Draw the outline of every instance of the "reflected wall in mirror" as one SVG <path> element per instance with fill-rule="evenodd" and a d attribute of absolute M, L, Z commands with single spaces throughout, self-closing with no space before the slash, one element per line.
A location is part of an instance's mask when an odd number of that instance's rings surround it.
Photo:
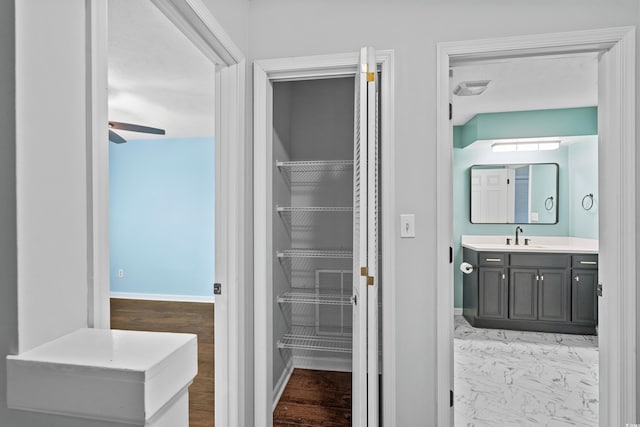
<path fill-rule="evenodd" d="M 471 184 L 471 222 L 475 224 L 485 223 L 490 224 L 556 224 L 558 220 L 558 182 L 559 166 L 555 163 L 540 163 L 535 164 L 474 165 L 470 168 Z"/>

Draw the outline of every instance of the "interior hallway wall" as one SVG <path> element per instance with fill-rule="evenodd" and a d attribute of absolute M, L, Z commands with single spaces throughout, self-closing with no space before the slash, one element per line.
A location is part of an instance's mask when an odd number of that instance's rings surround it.
<path fill-rule="evenodd" d="M 240 50 L 248 57 L 249 52 L 249 19 L 248 21 L 250 3 L 249 0 L 202 0 L 204 3 Z"/>
<path fill-rule="evenodd" d="M 0 0 L 0 130 L 0 263 L 0 424 L 4 427 L 126 427 L 120 424 L 9 410 L 6 401 L 6 354 L 18 354 L 18 346 L 30 346 L 86 324 L 87 311 L 86 300 L 86 209 L 81 206 L 86 195 L 84 168 L 85 163 L 84 54 L 84 23 L 85 1 L 50 2 L 46 0 Z M 34 274 L 18 277 L 18 245 L 22 246 L 20 254 L 22 267 Z M 53 120 L 62 115 L 60 127 L 52 126 L 40 114 L 46 114 Z M 30 211 L 17 213 L 19 197 L 23 207 L 28 206 Z M 24 323 L 18 323 L 18 293 L 21 300 L 20 311 Z M 21 55 L 19 70 L 16 74 L 16 53 Z M 57 221 L 68 209 L 73 211 L 66 219 Z M 45 300 L 49 307 L 39 311 L 38 304 Z M 18 232 L 18 221 L 30 229 Z M 63 274 L 49 263 L 59 263 Z M 68 186 L 70 178 L 78 179 L 77 183 Z M 55 82 L 50 81 L 59 78 L 58 72 L 66 76 Z M 40 132 L 46 132 L 46 137 L 34 136 Z M 25 124 L 34 129 L 25 133 Z M 24 341 L 19 343 L 19 327 Z M 16 108 L 23 117 L 17 119 Z M 70 91 L 70 98 L 65 97 L 65 91 Z M 16 23 L 16 8 L 20 16 Z M 32 245 L 41 244 L 35 251 Z M 45 276 L 36 279 L 35 274 Z M 66 31 L 57 31 L 61 26 Z"/>
<path fill-rule="evenodd" d="M 397 260 L 396 290 L 397 392 L 395 399 L 397 410 L 395 426 L 434 425 L 436 413 L 436 329 L 435 286 L 446 286 L 435 282 L 435 267 L 436 251 L 448 248 L 435 248 L 436 222 L 433 200 L 436 190 L 436 42 L 568 31 L 639 24 L 638 4 L 637 0 L 619 0 L 604 2 L 596 0 L 581 0 L 522 2 L 515 3 L 504 0 L 488 0 L 480 4 L 473 0 L 450 2 L 435 0 L 420 2 L 409 0 L 392 2 L 355 0 L 348 2 L 325 0 L 302 2 L 295 0 L 252 0 L 250 10 L 250 51 L 252 59 L 259 59 L 356 51 L 362 46 L 371 45 L 379 49 L 394 48 L 396 56 L 395 200 L 398 213 L 416 213 L 416 239 L 396 240 Z M 417 326 L 421 334 L 414 334 Z"/>

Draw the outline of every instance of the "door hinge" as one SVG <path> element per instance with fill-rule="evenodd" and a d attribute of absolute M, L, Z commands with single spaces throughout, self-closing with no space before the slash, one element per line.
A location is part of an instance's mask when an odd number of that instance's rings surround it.
<path fill-rule="evenodd" d="M 368 275 L 368 271 L 367 267 L 361 267 L 361 273 L 360 273 L 363 277 Z"/>
<path fill-rule="evenodd" d="M 597 296 L 602 297 L 603 293 L 603 286 L 602 284 L 598 284 L 596 288 L 596 292 Z"/>
<path fill-rule="evenodd" d="M 449 263 L 453 263 L 453 249 L 450 245 L 449 250 Z"/>
<path fill-rule="evenodd" d="M 454 395 L 452 390 L 450 390 L 450 407 L 453 407 L 454 403 Z"/>
<path fill-rule="evenodd" d="M 373 286 L 374 284 L 374 277 L 372 276 L 367 276 L 367 285 Z"/>
<path fill-rule="evenodd" d="M 452 111 L 453 113 L 452 103 L 449 103 L 449 120 L 452 120 Z"/>
<path fill-rule="evenodd" d="M 367 72 L 367 82 L 374 82 L 375 80 L 375 72 Z"/>
<path fill-rule="evenodd" d="M 221 283 L 214 283 L 213 287 L 214 291 L 213 290 L 214 295 L 221 295 L 221 291 L 222 285 Z"/>
<path fill-rule="evenodd" d="M 507 177 L 507 185 L 511 184 L 510 183 L 510 181 Z"/>

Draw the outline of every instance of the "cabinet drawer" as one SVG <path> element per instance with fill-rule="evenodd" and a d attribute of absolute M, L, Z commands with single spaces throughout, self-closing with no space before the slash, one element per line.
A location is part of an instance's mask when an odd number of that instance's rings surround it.
<path fill-rule="evenodd" d="M 502 253 L 481 252 L 479 255 L 478 264 L 481 266 L 504 266 L 506 263 L 506 254 Z"/>
<path fill-rule="evenodd" d="M 569 267 L 569 255 L 565 254 L 543 254 L 521 253 L 512 253 L 510 256 L 510 266 L 543 268 L 548 267 L 561 268 Z"/>
<path fill-rule="evenodd" d="M 589 269 L 598 269 L 598 255 L 594 254 L 587 254 L 583 255 L 572 255 L 572 268 Z"/>

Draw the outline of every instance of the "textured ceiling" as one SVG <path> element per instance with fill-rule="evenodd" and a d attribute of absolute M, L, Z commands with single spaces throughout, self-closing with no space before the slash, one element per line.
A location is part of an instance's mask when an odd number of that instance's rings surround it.
<path fill-rule="evenodd" d="M 167 130 L 167 137 L 209 136 L 214 134 L 214 66 L 168 20 L 149 0 L 109 0 L 109 119 L 163 128 Z M 460 126 L 478 113 L 576 107 L 597 105 L 597 59 L 595 53 L 559 57 L 531 58 L 457 66 L 453 69 L 452 90 L 460 81 L 491 80 L 489 87 L 483 95 L 467 97 L 452 96 L 454 108 L 453 123 Z M 138 139 L 150 136 L 118 130 L 126 139 Z"/>
<path fill-rule="evenodd" d="M 482 95 L 463 97 L 452 95 L 453 105 L 453 125 L 462 125 L 479 113 L 580 107 L 597 105 L 597 54 L 582 54 L 569 56 L 517 59 L 509 61 L 460 66 L 453 68 L 452 91 L 460 81 L 492 80 L 487 89 Z"/>
<path fill-rule="evenodd" d="M 127 122 L 166 129 L 168 138 L 210 136 L 214 135 L 214 103 L 215 67 L 149 0 L 109 0 L 109 120 Z M 158 138 L 158 136 L 117 130 L 120 135 L 129 140 L 148 138 Z"/>

